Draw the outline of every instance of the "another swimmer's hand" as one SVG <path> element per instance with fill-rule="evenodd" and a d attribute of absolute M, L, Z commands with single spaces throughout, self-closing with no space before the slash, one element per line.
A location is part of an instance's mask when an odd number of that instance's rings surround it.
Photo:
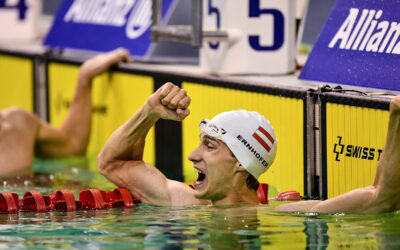
<path fill-rule="evenodd" d="M 159 118 L 171 120 L 181 121 L 187 117 L 190 113 L 189 107 L 191 100 L 189 96 L 187 96 L 186 90 L 180 88 L 172 83 L 168 82 L 158 89 L 154 94 L 149 97 L 147 101 L 147 105 L 151 107 L 151 112 L 159 117 Z"/>
<path fill-rule="evenodd" d="M 92 78 L 106 71 L 113 65 L 120 62 L 134 62 L 130 57 L 129 51 L 123 48 L 119 48 L 109 52 L 100 54 L 84 62 L 80 69 L 79 80 L 80 84 L 86 84 L 91 82 Z"/>

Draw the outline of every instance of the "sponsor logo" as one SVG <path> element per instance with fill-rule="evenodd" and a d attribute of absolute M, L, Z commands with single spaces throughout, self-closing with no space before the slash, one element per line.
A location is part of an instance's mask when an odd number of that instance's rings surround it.
<path fill-rule="evenodd" d="M 212 123 L 209 123 L 208 127 L 210 131 L 210 134 L 215 134 L 215 135 L 219 133 L 220 130 L 222 135 L 226 134 L 226 131 L 222 128 L 221 128 L 216 125 Z"/>
<path fill-rule="evenodd" d="M 242 143 L 244 144 L 247 149 L 248 149 L 250 153 L 252 153 L 261 164 L 266 168 L 268 167 L 268 163 L 266 161 L 249 142 L 244 138 L 240 135 L 239 134 L 236 138 Z"/>
<path fill-rule="evenodd" d="M 338 143 L 334 144 L 334 147 L 333 151 L 336 155 L 335 160 L 340 162 L 340 158 L 343 154 L 346 157 L 367 160 L 379 160 L 382 152 L 382 149 L 377 149 L 375 148 L 356 145 L 348 144 L 347 145 L 342 143 L 342 138 L 341 136 L 337 136 L 338 140 Z"/>
<path fill-rule="evenodd" d="M 141 36 L 151 25 L 151 14 L 152 16 L 151 0 L 75 0 L 69 8 L 64 16 L 63 20 L 66 23 L 70 22 L 75 23 L 99 25 L 118 27 L 122 27 L 125 26 L 125 33 L 128 39 L 135 39 Z"/>
<path fill-rule="evenodd" d="M 19 0 L 17 4 L 15 0 L 14 1 L 0 0 L 0 10 L 1 8 L 8 9 L 17 9 L 19 12 L 18 19 L 21 20 L 25 20 L 28 7 L 25 0 Z M 13 5 L 11 4 L 14 3 L 16 4 Z M 13 2 L 12 3 L 8 3 L 11 2 Z"/>
<path fill-rule="evenodd" d="M 400 44 L 399 40 L 400 32 L 400 22 L 385 20 L 382 10 L 366 9 L 350 8 L 349 13 L 347 17 L 328 45 L 329 48 L 334 48 L 338 43 L 339 49 L 371 52 L 393 54 L 400 54 Z"/>
<path fill-rule="evenodd" d="M 261 126 L 253 133 L 253 137 L 268 151 L 266 152 L 270 152 L 272 146 L 274 142 L 274 140 L 272 136 L 263 128 Z"/>

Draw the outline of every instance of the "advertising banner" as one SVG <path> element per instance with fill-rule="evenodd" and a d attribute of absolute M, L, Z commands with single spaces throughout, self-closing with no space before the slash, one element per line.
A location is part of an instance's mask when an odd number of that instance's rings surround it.
<path fill-rule="evenodd" d="M 0 54 L 0 76 L 2 80 L 2 83 L 0 83 L 0 110 L 13 106 L 17 106 L 33 112 L 34 110 L 34 81 L 33 62 L 32 58 Z"/>
<path fill-rule="evenodd" d="M 356 1 L 338 0 L 329 17 L 299 77 L 301 79 L 311 80 L 367 87 L 394 90 L 400 90 L 400 86 L 398 83 L 400 79 L 399 69 L 400 61 L 400 18 L 399 14 L 400 8 L 400 0 L 360 0 Z"/>
<path fill-rule="evenodd" d="M 101 0 L 64 0 L 56 16 L 52 27 L 44 43 L 46 45 L 54 47 L 81 49 L 97 51 L 108 51 L 118 47 L 124 47 L 130 50 L 131 54 L 135 56 L 145 56 L 151 44 L 150 36 L 150 32 L 152 9 L 152 0 L 117 0 L 113 1 Z M 175 1 L 173 0 L 163 0 L 163 16 L 165 17 Z"/>
<path fill-rule="evenodd" d="M 326 151 L 323 155 L 324 162 L 323 167 L 325 191 L 323 195 L 324 199 L 334 197 L 354 189 L 371 185 L 374 181 L 377 165 L 382 153 L 387 131 L 387 127 L 389 116 L 389 111 L 374 107 L 370 108 L 336 103 L 326 103 L 323 108 L 324 112 L 323 120 L 325 120 L 326 124 L 323 128 L 323 132 L 326 149 Z"/>

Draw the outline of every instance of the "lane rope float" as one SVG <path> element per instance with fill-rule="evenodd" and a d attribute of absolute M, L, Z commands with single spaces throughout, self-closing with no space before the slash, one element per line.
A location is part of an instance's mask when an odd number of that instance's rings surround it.
<path fill-rule="evenodd" d="M 65 211 L 69 212 L 79 210 L 103 209 L 114 208 L 133 208 L 136 204 L 140 203 L 140 200 L 133 196 L 130 191 L 124 188 L 117 188 L 112 191 L 105 191 L 97 189 L 88 189 L 84 190 L 79 193 L 79 200 L 75 200 L 73 193 L 69 190 L 59 190 L 54 193 L 43 195 L 38 191 L 29 191 L 25 193 L 22 199 L 19 199 L 18 193 L 0 192 L 0 213 L 7 213 L 14 214 L 20 212 L 37 212 L 60 211 Z M 295 191 L 282 192 L 275 198 L 271 198 L 270 200 L 282 201 L 283 200 L 300 200 L 301 198 L 299 193 Z M 268 204 L 268 184 L 264 183 L 260 183 L 257 193 L 257 196 L 261 204 Z M 190 184 L 189 186 L 193 188 Z"/>

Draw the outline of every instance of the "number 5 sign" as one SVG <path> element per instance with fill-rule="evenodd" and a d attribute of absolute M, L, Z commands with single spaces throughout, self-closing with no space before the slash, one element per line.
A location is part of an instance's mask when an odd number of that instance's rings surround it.
<path fill-rule="evenodd" d="M 227 32 L 229 37 L 229 41 L 225 42 L 208 41 L 204 42 L 201 52 L 201 65 L 204 71 L 211 73 L 222 74 L 285 74 L 294 71 L 295 67 L 295 0 L 203 0 L 203 30 L 207 31 L 218 30 Z"/>

